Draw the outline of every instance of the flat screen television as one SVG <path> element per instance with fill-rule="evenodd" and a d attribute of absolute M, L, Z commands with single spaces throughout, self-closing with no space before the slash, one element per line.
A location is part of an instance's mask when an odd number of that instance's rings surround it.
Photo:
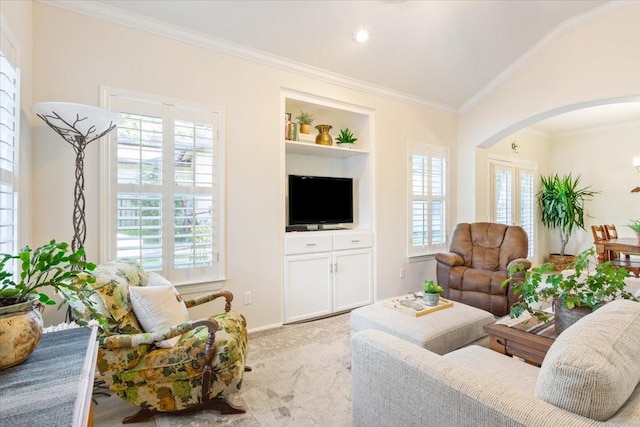
<path fill-rule="evenodd" d="M 289 175 L 289 225 L 353 223 L 353 178 L 348 178 Z"/>

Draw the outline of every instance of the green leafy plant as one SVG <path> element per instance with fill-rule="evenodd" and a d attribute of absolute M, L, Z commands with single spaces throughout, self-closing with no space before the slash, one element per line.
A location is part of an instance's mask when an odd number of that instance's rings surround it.
<path fill-rule="evenodd" d="M 69 243 L 52 241 L 33 250 L 28 245 L 20 250 L 17 255 L 7 254 L 0 255 L 0 306 L 6 306 L 26 301 L 37 296 L 40 303 L 47 305 L 54 305 L 55 301 L 42 291 L 43 287 L 50 286 L 63 294 L 73 291 L 80 299 L 87 299 L 95 290 L 89 285 L 96 281 L 93 271 L 96 265 L 84 260 L 85 252 L 82 248 L 76 251 L 69 251 Z M 19 276 L 19 281 L 14 281 L 11 266 L 18 268 Z"/>
<path fill-rule="evenodd" d="M 306 124 L 310 125 L 312 124 L 314 120 L 314 116 L 308 112 L 305 112 L 301 111 L 299 115 L 295 119 L 301 124 Z"/>
<path fill-rule="evenodd" d="M 544 225 L 549 228 L 555 228 L 559 230 L 561 243 L 560 255 L 565 256 L 565 248 L 572 233 L 576 228 L 584 230 L 585 201 L 590 200 L 597 192 L 589 190 L 590 187 L 579 188 L 580 176 L 573 178 L 571 174 L 560 177 L 556 174 L 548 177 L 541 177 L 541 188 L 537 194 L 538 205 L 541 215 L 541 220 Z"/>
<path fill-rule="evenodd" d="M 354 136 L 352 132 L 347 128 L 343 129 L 341 129 L 339 134 L 336 138 L 337 143 L 353 143 L 358 140 Z"/>
<path fill-rule="evenodd" d="M 630 223 L 626 225 L 636 233 L 640 233 L 640 219 L 636 219 L 634 220 L 630 220 Z"/>
<path fill-rule="evenodd" d="M 428 293 L 440 293 L 444 290 L 443 289 L 440 285 L 435 284 L 433 280 L 425 280 L 423 284 L 423 292 Z"/>
<path fill-rule="evenodd" d="M 548 320 L 547 314 L 536 309 L 541 303 L 557 300 L 567 308 L 584 307 L 595 309 L 617 298 L 623 298 L 638 301 L 634 296 L 625 290 L 625 284 L 624 280 L 629 274 L 626 269 L 617 267 L 608 262 L 597 264 L 594 248 L 590 248 L 577 255 L 573 271 L 554 272 L 555 265 L 551 263 L 546 263 L 526 271 L 523 279 L 508 279 L 502 282 L 502 286 L 507 286 L 510 282 L 514 294 L 521 296 L 521 300 L 510 308 L 510 317 L 514 318 L 520 316 L 525 310 L 543 322 Z M 513 276 L 518 271 L 525 271 L 524 264 L 520 263 L 512 267 L 509 271 L 509 276 Z"/>

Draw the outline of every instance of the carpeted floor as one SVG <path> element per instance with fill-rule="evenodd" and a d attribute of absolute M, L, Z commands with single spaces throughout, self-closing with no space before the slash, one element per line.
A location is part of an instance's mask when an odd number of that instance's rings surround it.
<path fill-rule="evenodd" d="M 350 399 L 350 342 L 349 313 L 337 316 L 250 334 L 248 364 L 254 370 L 245 374 L 242 390 L 231 402 L 248 408 L 246 414 L 221 416 L 216 411 L 204 411 L 188 416 L 178 417 L 169 415 L 156 417 L 156 421 L 136 425 L 143 427 L 177 427 L 222 426 L 296 426 L 329 425 L 338 427 L 350 425 L 351 404 Z M 122 417 L 136 412 L 136 408 L 115 397 L 96 396 L 97 404 L 94 409 L 94 427 L 119 427 Z"/>

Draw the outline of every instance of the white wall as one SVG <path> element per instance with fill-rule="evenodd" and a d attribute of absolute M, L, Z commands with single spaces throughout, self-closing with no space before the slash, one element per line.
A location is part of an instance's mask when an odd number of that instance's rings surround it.
<path fill-rule="evenodd" d="M 476 209 L 479 196 L 477 189 L 469 191 L 462 190 L 466 184 L 484 178 L 477 174 L 475 152 L 477 146 L 489 146 L 518 130 L 551 115 L 594 104 L 608 99 L 640 95 L 640 10 L 640 1 L 608 5 L 612 10 L 567 29 L 531 55 L 520 68 L 507 77 L 490 93 L 468 108 L 459 116 L 458 129 L 458 221 L 472 221 L 481 214 Z"/>
<path fill-rule="evenodd" d="M 572 235 L 565 251 L 574 254 L 593 246 L 593 238 L 590 225 L 615 224 L 619 237 L 635 237 L 635 233 L 626 226 L 631 218 L 640 218 L 640 193 L 631 193 L 631 189 L 640 184 L 640 175 L 632 165 L 632 157 L 640 155 L 640 121 L 626 123 L 555 135 L 551 138 L 550 147 L 551 169 L 560 174 L 581 175 L 582 186 L 589 186 L 598 193 L 591 202 L 586 203 L 585 231 L 579 230 Z M 558 251 L 560 243 L 556 233 L 552 233 L 549 237 L 551 244 L 550 250 Z"/>
<path fill-rule="evenodd" d="M 34 3 L 34 102 L 57 100 L 99 105 L 99 86 L 105 85 L 174 98 L 223 106 L 226 110 L 227 286 L 236 296 L 233 308 L 244 313 L 252 330 L 282 322 L 282 241 L 284 173 L 281 136 L 280 88 L 287 88 L 373 109 L 376 113 L 375 181 L 376 191 L 376 254 L 377 296 L 389 296 L 417 289 L 434 262 L 406 265 L 406 195 L 406 140 L 413 139 L 444 145 L 455 145 L 457 120 L 453 114 L 406 104 L 333 85 L 213 51 L 42 4 Z M 34 209 L 34 243 L 41 243 L 51 238 L 70 241 L 74 158 L 71 148 L 42 124 L 36 122 L 33 165 Z M 98 179 L 99 160 L 97 144 L 88 148 L 85 162 L 88 230 L 86 246 L 89 259 L 97 259 L 99 242 Z M 243 291 L 252 291 L 253 305 L 241 305 Z M 219 307 L 212 306 L 191 316 L 200 317 Z M 45 313 L 45 323 L 56 323 L 55 314 Z M 400 280 L 398 273 L 401 267 L 407 268 L 407 277 Z"/>

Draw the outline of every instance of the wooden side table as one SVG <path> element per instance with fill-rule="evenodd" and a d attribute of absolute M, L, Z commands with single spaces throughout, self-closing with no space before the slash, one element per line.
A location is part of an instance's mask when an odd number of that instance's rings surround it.
<path fill-rule="evenodd" d="M 497 324 L 483 326 L 485 332 L 490 335 L 490 348 L 495 351 L 507 355 L 521 358 L 526 362 L 533 365 L 540 366 L 547 352 L 557 336 L 557 334 L 553 328 L 547 328 L 539 333 L 533 333 L 505 325 Z"/>
<path fill-rule="evenodd" d="M 97 353 L 97 328 L 77 328 L 43 334 L 41 341 L 34 353 L 23 363 L 0 371 L 0 423 L 3 427 L 22 426 L 74 426 L 83 427 L 91 424 L 90 413 Z"/>

